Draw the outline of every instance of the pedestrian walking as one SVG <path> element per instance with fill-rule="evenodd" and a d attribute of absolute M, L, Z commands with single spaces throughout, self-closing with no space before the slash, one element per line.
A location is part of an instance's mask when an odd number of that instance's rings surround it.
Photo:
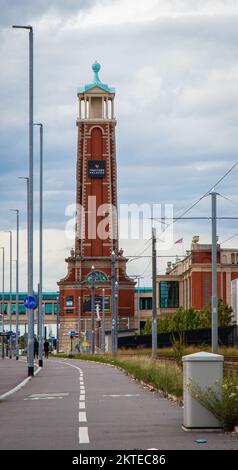
<path fill-rule="evenodd" d="M 39 344 L 37 339 L 35 336 L 34 341 L 34 358 L 37 358 L 38 360 L 38 354 Z"/>
<path fill-rule="evenodd" d="M 48 358 L 49 350 L 49 343 L 46 339 L 44 343 L 44 348 L 45 358 Z"/>

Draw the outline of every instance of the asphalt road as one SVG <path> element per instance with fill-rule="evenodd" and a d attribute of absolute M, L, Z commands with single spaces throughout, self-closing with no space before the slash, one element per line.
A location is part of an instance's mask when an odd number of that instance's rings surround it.
<path fill-rule="evenodd" d="M 187 433 L 181 430 L 183 409 L 173 402 L 163 398 L 127 377 L 124 373 L 115 368 L 90 362 L 56 359 L 48 359 L 40 373 L 23 388 L 6 400 L 0 403 L 0 449 L 10 450 L 15 449 L 50 449 L 55 450 L 59 449 L 128 450 L 141 450 L 153 448 L 160 450 L 177 449 L 238 449 L 238 441 L 237 437 L 221 433 Z M 208 441 L 203 444 L 199 444 L 193 441 L 202 438 Z"/>

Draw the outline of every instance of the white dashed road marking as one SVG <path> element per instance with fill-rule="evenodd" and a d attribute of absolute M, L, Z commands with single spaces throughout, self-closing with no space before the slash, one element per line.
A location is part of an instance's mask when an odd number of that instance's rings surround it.
<path fill-rule="evenodd" d="M 86 412 L 79 412 L 79 422 L 86 422 L 87 420 L 86 416 Z"/>
<path fill-rule="evenodd" d="M 80 410 L 84 410 L 86 409 L 85 400 L 85 389 L 82 370 L 78 367 L 72 364 L 68 363 L 64 361 L 64 364 L 66 364 L 72 367 L 77 369 L 79 372 L 80 396 L 79 394 L 79 408 Z M 90 442 L 88 432 L 88 427 L 82 426 L 80 424 L 79 429 L 78 437 L 79 439 L 79 444 L 89 444 Z M 86 411 L 79 411 L 78 418 L 80 423 L 87 422 Z"/>
<path fill-rule="evenodd" d="M 86 427 L 80 427 L 79 430 L 79 443 L 82 444 L 88 444 L 90 442 L 89 439 L 88 432 L 88 428 Z"/>
<path fill-rule="evenodd" d="M 24 401 L 31 400 L 31 401 L 36 400 L 50 400 L 59 399 L 63 399 L 63 397 L 61 396 L 56 396 L 58 397 L 51 396 L 53 397 L 39 397 L 25 398 Z"/>
<path fill-rule="evenodd" d="M 29 395 L 29 398 L 37 397 L 41 398 L 42 397 L 46 397 L 50 396 L 57 397 L 62 396 L 60 397 L 64 396 L 68 396 L 70 394 L 68 393 L 45 393 L 41 394 L 35 394 Z"/>

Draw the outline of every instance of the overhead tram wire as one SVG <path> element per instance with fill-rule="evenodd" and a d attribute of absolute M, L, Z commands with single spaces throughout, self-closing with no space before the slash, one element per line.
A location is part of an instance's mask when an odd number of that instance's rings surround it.
<path fill-rule="evenodd" d="M 219 194 L 222 198 L 226 200 L 232 204 L 238 206 L 238 203 L 234 201 L 226 196 L 223 195 L 219 193 Z"/>
<path fill-rule="evenodd" d="M 217 187 L 226 177 L 230 173 L 237 167 L 238 163 L 238 161 L 228 170 L 227 170 L 225 174 L 205 193 L 190 206 L 186 209 L 183 212 L 180 216 L 173 218 L 173 220 L 171 223 L 167 224 L 164 222 L 165 225 L 167 225 L 164 229 L 158 236 L 158 237 L 165 233 L 168 228 L 173 224 L 179 220 L 180 220 L 191 210 L 203 199 L 207 196 L 208 196 L 212 189 Z M 128 263 L 133 261 L 142 257 L 141 255 L 133 255 L 132 257 L 128 256 L 128 259 L 129 257 Z M 148 247 L 145 247 L 145 248 L 141 253 L 142 255 L 147 248 Z M 192 220 L 196 218 L 187 218 L 187 220 L 191 219 Z M 156 220 L 164 220 L 164 218 L 162 219 L 153 219 Z M 150 239 L 149 239 L 146 244 L 147 246 L 147 243 L 152 240 Z M 226 240 L 222 243 L 224 243 L 229 240 Z M 210 219 L 208 217 L 204 219 Z M 232 237 L 232 238 L 236 236 L 236 234 Z M 142 256 L 144 257 L 148 257 L 150 256 Z M 169 257 L 174 257 L 172 256 L 166 256 Z M 203 219 L 202 217 L 199 219 Z M 231 219 L 235 219 L 237 218 L 233 218 Z M 217 219 L 219 219 L 218 216 Z M 224 219 L 226 218 L 221 218 Z"/>
<path fill-rule="evenodd" d="M 221 241 L 220 244 L 223 244 L 229 241 L 237 236 L 238 236 L 238 232 L 237 232 L 230 237 L 226 239 Z"/>
<path fill-rule="evenodd" d="M 234 201 L 226 196 L 223 196 L 225 195 L 219 193 L 219 194 L 222 198 L 226 200 L 232 204 L 238 206 L 238 203 Z M 238 232 L 236 232 L 236 233 L 226 239 L 221 241 L 220 244 L 223 244 L 229 241 L 237 236 L 238 236 Z"/>
<path fill-rule="evenodd" d="M 141 257 L 141 256 L 146 250 L 150 248 L 152 243 L 152 239 L 150 238 L 146 243 L 146 245 L 142 251 L 137 255 L 129 256 L 131 257 L 127 256 L 130 258 L 132 258 L 128 260 L 128 263 L 140 257 Z M 150 243 L 147 247 L 148 242 L 150 242 Z"/>
<path fill-rule="evenodd" d="M 159 236 L 167 230 L 171 225 L 179 220 L 191 210 L 204 198 L 209 195 L 209 194 L 212 190 L 213 189 L 220 184 L 231 171 L 238 165 L 238 160 L 220 179 L 205 193 L 182 213 L 181 215 L 176 218 L 174 218 L 173 222 L 170 223 L 164 230 L 164 231 L 159 234 Z"/>
<path fill-rule="evenodd" d="M 142 274 L 140 275 L 143 277 L 149 268 L 152 262 L 152 257 L 150 257 L 149 262 L 146 266 Z"/>

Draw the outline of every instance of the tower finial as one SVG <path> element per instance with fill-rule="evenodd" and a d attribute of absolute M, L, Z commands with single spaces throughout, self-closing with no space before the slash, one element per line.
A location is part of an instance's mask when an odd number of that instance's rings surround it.
<path fill-rule="evenodd" d="M 94 81 L 96 82 L 100 82 L 100 80 L 99 75 L 98 75 L 101 68 L 101 66 L 96 60 L 92 66 L 92 69 L 94 73 Z"/>

